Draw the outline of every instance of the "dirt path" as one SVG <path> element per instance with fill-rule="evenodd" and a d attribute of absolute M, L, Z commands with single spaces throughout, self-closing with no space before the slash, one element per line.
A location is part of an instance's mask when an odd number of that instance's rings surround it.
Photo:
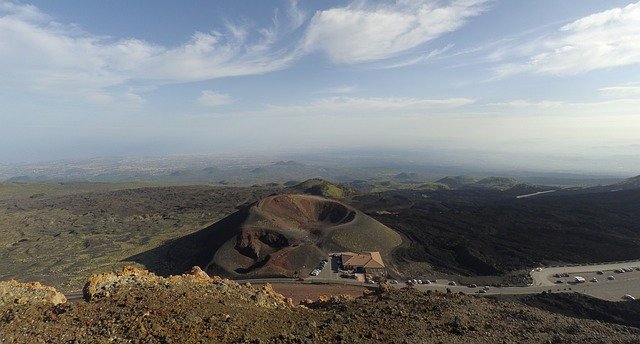
<path fill-rule="evenodd" d="M 272 286 L 275 291 L 289 298 L 293 299 L 294 304 L 298 304 L 300 301 L 308 299 L 317 300 L 324 295 L 328 296 L 339 295 L 349 295 L 355 297 L 363 296 L 363 292 L 366 288 L 357 286 L 343 285 L 317 284 L 278 283 L 274 283 Z"/>

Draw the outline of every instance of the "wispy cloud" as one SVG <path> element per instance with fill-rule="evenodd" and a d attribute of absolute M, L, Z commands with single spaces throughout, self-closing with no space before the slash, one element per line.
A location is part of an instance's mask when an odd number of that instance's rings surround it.
<path fill-rule="evenodd" d="M 140 99 L 140 95 L 134 94 L 128 84 L 132 81 L 149 85 L 205 80 L 222 77 L 265 73 L 287 67 L 296 57 L 292 51 L 275 48 L 277 27 L 263 28 L 254 33 L 241 26 L 227 25 L 224 31 L 196 32 L 188 42 L 174 47 L 168 47 L 137 39 L 114 40 L 108 37 L 98 36 L 81 30 L 76 26 L 57 22 L 34 6 L 17 4 L 0 0 L 0 74 L 3 78 L 4 86 L 101 102 L 111 99 Z"/>
<path fill-rule="evenodd" d="M 336 116 L 347 115 L 384 115 L 389 116 L 423 114 L 427 114 L 432 111 L 459 107 L 474 103 L 474 99 L 462 98 L 432 99 L 422 99 L 398 97 L 372 98 L 346 97 L 329 97 L 320 99 L 301 105 L 289 105 L 283 106 L 271 105 L 267 108 L 271 112 L 280 114 L 301 115 L 307 115 L 311 114 L 320 115 L 332 115 Z"/>
<path fill-rule="evenodd" d="M 354 93 L 360 90 L 358 85 L 340 85 L 338 86 L 332 87 L 321 91 L 321 92 L 318 93 L 335 94 L 347 94 Z"/>
<path fill-rule="evenodd" d="M 303 118 L 317 117 L 364 118 L 384 118 L 391 119 L 406 116 L 415 116 L 424 117 L 446 114 L 477 102 L 473 99 L 465 98 L 455 98 L 433 99 L 398 97 L 363 97 L 341 96 L 333 96 L 316 99 L 308 102 L 297 104 L 269 104 L 260 110 L 233 112 L 216 112 L 193 116 L 185 116 L 191 118 L 199 118 L 220 117 L 227 118 L 250 117 L 264 118 L 271 117 L 296 117 Z"/>
<path fill-rule="evenodd" d="M 306 51 L 323 51 L 333 62 L 347 64 L 385 59 L 413 49 L 446 33 L 454 31 L 464 25 L 469 18 L 479 15 L 486 10 L 488 0 L 454 0 L 445 5 L 430 1 L 397 1 L 392 4 L 371 5 L 365 1 L 356 1 L 345 7 L 319 11 L 312 18 L 306 33 L 303 45 Z"/>
<path fill-rule="evenodd" d="M 291 20 L 291 28 L 295 29 L 299 28 L 306 20 L 308 15 L 304 10 L 300 9 L 299 5 L 297 0 L 289 0 L 287 4 L 286 11 L 287 15 Z"/>
<path fill-rule="evenodd" d="M 220 93 L 212 90 L 203 90 L 198 100 L 201 105 L 208 106 L 216 106 L 225 105 L 233 102 L 233 98 L 229 95 Z"/>
<path fill-rule="evenodd" d="M 553 100 L 537 100 L 517 99 L 501 102 L 484 104 L 485 108 L 496 109 L 498 114 L 518 116 L 519 115 L 528 115 L 541 117 L 548 116 L 568 116 L 573 118 L 589 116 L 597 118 L 601 121 L 608 116 L 617 115 L 638 117 L 638 113 L 637 109 L 640 108 L 640 98 L 634 99 L 623 98 L 601 101 L 572 102 Z"/>
<path fill-rule="evenodd" d="M 419 56 L 401 60 L 398 62 L 394 62 L 382 65 L 377 68 L 384 69 L 389 69 L 405 67 L 425 62 L 441 56 L 446 52 L 453 48 L 454 46 L 453 44 L 449 44 L 441 49 L 435 49 L 427 53 L 420 54 Z"/>
<path fill-rule="evenodd" d="M 559 75 L 573 75 L 599 69 L 631 65 L 640 63 L 640 2 L 630 4 L 625 7 L 611 9 L 581 18 L 561 27 L 559 31 L 550 37 L 542 37 L 519 45 L 504 48 L 494 54 L 496 60 L 503 60 L 513 59 L 513 61 L 500 64 L 494 71 L 499 78 L 521 73 L 533 73 Z"/>
<path fill-rule="evenodd" d="M 617 98 L 636 97 L 640 97 L 640 83 L 632 83 L 623 85 L 600 88 L 599 91 L 606 96 L 611 97 Z"/>
<path fill-rule="evenodd" d="M 287 68 L 304 55 L 316 51 L 326 52 L 336 63 L 352 63 L 383 59 L 396 56 L 462 26 L 467 19 L 483 12 L 489 0 L 453 0 L 444 5 L 430 1 L 399 1 L 395 3 L 374 5 L 364 1 L 356 1 L 347 6 L 318 11 L 310 21 L 306 12 L 300 8 L 296 0 L 290 0 L 285 8 L 287 24 L 280 23 L 277 9 L 269 26 L 253 29 L 248 25 L 228 24 L 221 29 L 208 32 L 195 32 L 188 41 L 176 46 L 167 46 L 135 38 L 119 39 L 92 34 L 73 24 L 59 22 L 34 6 L 0 0 L 0 75 L 3 79 L 3 87 L 41 93 L 101 104 L 112 102 L 143 103 L 144 90 L 167 84 L 200 81 L 224 77 L 262 74 Z M 440 52 L 435 51 L 411 60 L 398 62 L 395 67 L 420 62 Z M 286 36 L 296 43 L 284 44 L 280 41 Z M 305 29 L 295 36 L 288 36 L 304 25 Z"/>

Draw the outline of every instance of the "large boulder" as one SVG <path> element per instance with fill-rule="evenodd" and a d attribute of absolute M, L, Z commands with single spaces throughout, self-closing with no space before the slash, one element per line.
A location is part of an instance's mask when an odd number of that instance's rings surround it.
<path fill-rule="evenodd" d="M 21 304 L 25 305 L 34 304 L 44 304 L 57 305 L 66 302 L 66 298 L 62 293 L 58 292 L 55 288 L 43 285 L 38 282 L 32 282 L 26 283 L 18 282 L 14 280 L 8 281 L 0 281 L 0 308 L 13 304 Z"/>

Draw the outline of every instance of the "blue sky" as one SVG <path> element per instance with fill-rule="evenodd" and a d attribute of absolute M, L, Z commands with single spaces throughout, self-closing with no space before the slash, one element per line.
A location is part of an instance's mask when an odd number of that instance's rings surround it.
<path fill-rule="evenodd" d="M 638 150 L 640 134 L 640 3 L 625 1 L 569 0 L 561 1 L 409 0 L 387 1 L 87 1 L 0 1 L 0 163 L 121 155 L 155 155 L 193 153 L 298 151 L 359 147 L 414 149 L 443 147 L 509 154 L 523 153 L 585 156 L 599 152 L 630 154 Z"/>

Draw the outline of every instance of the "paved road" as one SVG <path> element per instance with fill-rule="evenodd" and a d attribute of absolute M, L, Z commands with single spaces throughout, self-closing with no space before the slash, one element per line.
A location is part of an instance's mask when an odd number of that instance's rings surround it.
<path fill-rule="evenodd" d="M 640 297 L 640 270 L 626 273 L 614 273 L 613 270 L 625 267 L 640 267 L 640 260 L 635 262 L 615 263 L 609 263 L 580 266 L 555 267 L 545 268 L 539 271 L 532 270 L 531 274 L 534 281 L 532 285 L 524 287 L 489 287 L 486 293 L 479 294 L 478 292 L 483 286 L 472 288 L 465 286 L 448 286 L 448 280 L 437 280 L 436 283 L 415 285 L 414 288 L 421 291 L 427 290 L 444 292 L 448 289 L 455 293 L 460 292 L 468 294 L 491 295 L 520 295 L 535 294 L 543 292 L 577 292 L 612 301 L 621 301 L 623 295 L 629 294 L 635 297 Z M 371 284 L 366 284 L 338 277 L 337 273 L 332 272 L 329 263 L 319 276 L 305 279 L 304 283 L 317 283 L 340 284 L 367 286 L 376 286 Z M 258 280 L 244 280 L 238 282 L 271 283 L 291 283 L 293 279 L 262 279 Z M 576 275 L 586 278 L 587 282 L 576 284 L 572 283 Z M 569 277 L 556 278 L 552 276 L 557 273 L 568 273 Z M 405 282 L 391 285 L 397 288 L 407 287 Z M 607 276 L 614 276 L 616 280 L 608 280 Z M 597 278 L 598 282 L 590 282 L 593 277 Z M 602 276 L 596 273 L 602 271 Z M 559 279 L 563 283 L 556 283 Z"/>
<path fill-rule="evenodd" d="M 524 287 L 490 287 L 486 293 L 481 294 L 477 293 L 483 287 L 470 288 L 466 286 L 448 286 L 448 280 L 438 280 L 433 284 L 423 284 L 414 286 L 417 290 L 424 291 L 430 290 L 444 292 L 448 289 L 455 293 L 462 292 L 467 294 L 490 295 L 518 295 L 535 294 L 543 292 L 578 292 L 606 300 L 615 301 L 621 301 L 623 295 L 629 294 L 635 297 L 640 297 L 640 271 L 636 271 L 624 273 L 614 273 L 613 270 L 626 267 L 640 267 L 640 260 L 631 262 L 618 263 L 606 263 L 594 265 L 557 267 L 544 268 L 539 271 L 532 270 L 531 275 L 534 281 L 532 285 Z M 306 276 L 304 281 L 297 282 L 291 278 L 270 278 L 235 280 L 239 283 L 288 283 L 323 284 L 336 284 L 375 287 L 375 284 L 368 284 L 349 279 L 339 278 L 334 260 L 329 263 L 317 277 Z M 82 300 L 82 293 L 67 294 L 67 298 L 71 301 Z M 588 282 L 576 284 L 571 283 L 576 276 L 584 277 Z M 552 276 L 557 273 L 568 273 L 569 277 L 557 278 Z M 405 283 L 391 284 L 396 288 L 406 287 Z M 615 280 L 608 280 L 607 276 L 614 276 Z M 598 282 L 590 282 L 593 277 L 597 278 Z M 559 279 L 563 283 L 556 283 Z M 603 271 L 601 275 L 596 272 Z"/>

